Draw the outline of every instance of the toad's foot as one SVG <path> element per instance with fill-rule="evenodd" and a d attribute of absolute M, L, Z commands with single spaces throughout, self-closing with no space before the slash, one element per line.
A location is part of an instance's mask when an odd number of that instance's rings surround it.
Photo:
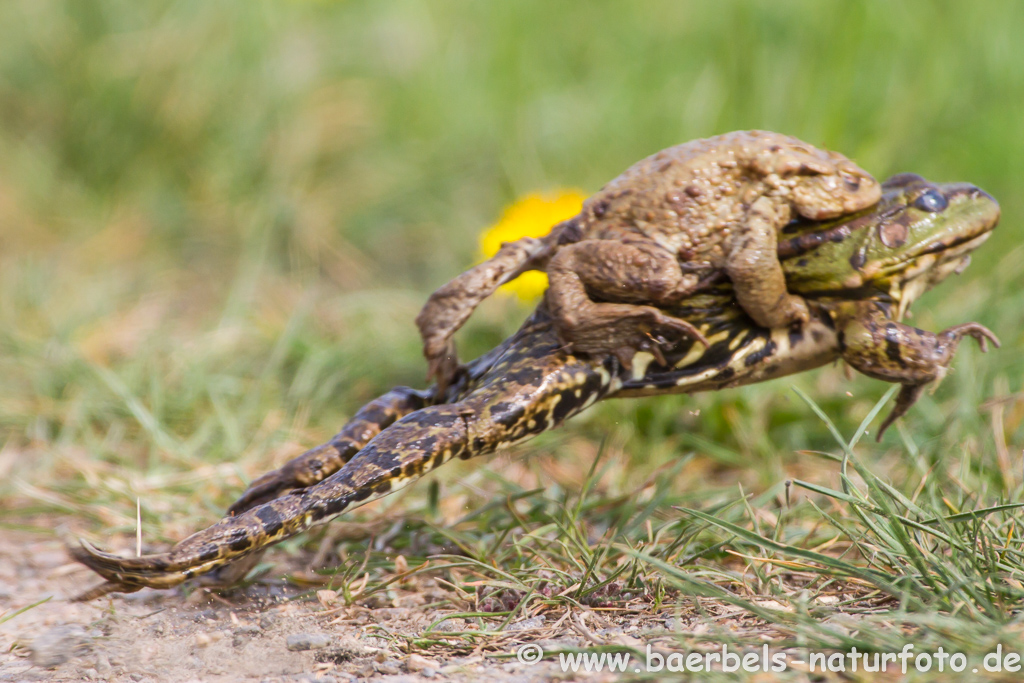
<path fill-rule="evenodd" d="M 667 315 L 655 307 L 630 304 L 588 303 L 579 316 L 567 314 L 555 319 L 555 326 L 561 340 L 574 352 L 595 355 L 614 354 L 628 369 L 636 352 L 650 352 L 660 363 L 665 364 L 661 346 L 672 347 L 682 338 L 693 338 L 708 348 L 710 343 L 697 327 L 685 320 Z"/>

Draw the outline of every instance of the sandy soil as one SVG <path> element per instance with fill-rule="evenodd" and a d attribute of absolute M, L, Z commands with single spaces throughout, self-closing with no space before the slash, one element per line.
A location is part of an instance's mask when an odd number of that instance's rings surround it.
<path fill-rule="evenodd" d="M 405 637 L 421 635 L 430 624 L 446 615 L 428 606 L 442 596 L 432 578 L 389 599 L 390 605 L 368 604 L 339 607 L 309 599 L 289 600 L 301 591 L 283 584 L 262 584 L 221 596 L 201 589 L 190 592 L 145 590 L 131 595 L 105 598 L 84 604 L 72 602 L 67 598 L 96 583 L 96 577 L 69 561 L 60 541 L 23 532 L 0 531 L 0 618 L 46 597 L 51 599 L 0 625 L 0 681 L 71 680 L 100 680 L 116 682 L 237 681 L 341 681 L 368 679 L 384 681 L 469 681 L 484 677 L 502 682 L 567 678 L 552 660 L 526 666 L 510 655 L 518 644 L 544 635 L 521 628 L 545 623 L 541 616 L 513 627 L 517 629 L 474 648 L 453 640 L 453 647 L 428 650 L 409 648 Z M 584 640 L 562 633 L 557 643 L 540 641 L 546 645 L 577 646 Z M 440 630 L 465 630 L 465 622 L 448 620 Z M 319 648 L 295 651 L 303 638 Z"/>

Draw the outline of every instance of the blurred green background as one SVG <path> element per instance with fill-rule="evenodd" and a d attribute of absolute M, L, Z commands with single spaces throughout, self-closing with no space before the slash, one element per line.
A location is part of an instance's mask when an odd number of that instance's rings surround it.
<path fill-rule="evenodd" d="M 1002 202 L 1003 223 L 966 273 L 919 302 L 914 323 L 934 329 L 970 319 L 988 324 L 1003 337 L 1004 349 L 984 357 L 965 345 L 952 376 L 885 440 L 891 449 L 908 439 L 938 459 L 951 443 L 1012 485 L 1012 473 L 994 466 L 1021 433 L 1024 410 L 1019 403 L 1024 254 L 1019 243 L 1024 177 L 1024 11 L 1018 2 L 648 2 L 252 1 L 8 0 L 0 4 L 0 450 L 0 505 L 27 513 L 55 510 L 131 527 L 137 494 L 150 494 L 154 513 L 197 499 L 196 514 L 208 518 L 257 474 L 329 436 L 359 404 L 399 382 L 420 386 L 425 372 L 412 319 L 428 293 L 476 259 L 477 237 L 512 200 L 530 191 L 575 187 L 594 191 L 630 164 L 663 147 L 736 129 L 769 128 L 842 152 L 879 177 L 910 170 L 937 181 L 974 181 Z M 707 456 L 716 470 L 763 487 L 792 471 L 794 449 L 829 446 L 826 429 L 788 389 L 803 386 L 849 431 L 887 387 L 828 370 L 717 395 L 609 403 L 536 446 L 572 459 L 606 438 L 619 452 L 644 463 L 639 477 L 687 448 Z M 516 328 L 527 312 L 513 300 L 489 301 L 459 338 L 466 357 L 479 353 Z M 982 402 L 1006 396 L 997 434 Z M 179 535 L 194 519 L 160 530 Z"/>

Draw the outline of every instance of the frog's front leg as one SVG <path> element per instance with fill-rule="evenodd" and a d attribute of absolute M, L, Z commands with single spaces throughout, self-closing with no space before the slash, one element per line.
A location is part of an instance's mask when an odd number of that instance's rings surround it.
<path fill-rule="evenodd" d="M 289 490 L 306 488 L 321 481 L 338 470 L 376 435 L 402 417 L 426 406 L 431 399 L 432 392 L 418 391 L 408 387 L 397 387 L 363 406 L 328 443 L 313 448 L 294 458 L 278 469 L 265 474 L 253 481 L 242 495 L 228 510 L 228 514 L 237 515 L 249 509 L 278 497 Z"/>
<path fill-rule="evenodd" d="M 637 350 L 648 350 L 657 356 L 661 354 L 656 338 L 661 336 L 672 342 L 683 336 L 692 337 L 707 345 L 707 341 L 695 326 L 684 320 L 667 315 L 652 305 L 625 303 L 595 302 L 590 295 L 616 302 L 643 302 L 649 304 L 668 304 L 679 300 L 694 290 L 700 281 L 696 275 L 683 273 L 675 257 L 656 243 L 642 241 L 587 240 L 562 247 L 548 264 L 549 288 L 545 297 L 560 338 L 574 351 L 592 354 L 616 354 L 627 365 Z"/>
<path fill-rule="evenodd" d="M 423 341 L 424 355 L 428 362 L 428 378 L 437 381 L 439 395 L 454 381 L 459 364 L 452 336 L 466 321 L 478 305 L 501 286 L 527 271 L 543 268 L 557 238 L 566 222 L 555 227 L 546 238 L 527 237 L 511 242 L 504 243 L 496 255 L 461 274 L 434 292 L 420 311 L 415 321 Z"/>
<path fill-rule="evenodd" d="M 999 340 L 990 330 L 977 323 L 966 323 L 935 333 L 908 326 L 888 318 L 885 306 L 870 301 L 851 305 L 836 316 L 842 357 L 855 369 L 871 377 L 902 384 L 894 409 L 881 425 L 876 438 L 880 440 L 883 433 L 894 420 L 905 414 L 920 396 L 926 385 L 944 376 L 962 338 L 969 336 L 977 340 L 982 351 L 986 352 L 988 340 L 999 348 Z"/>
<path fill-rule="evenodd" d="M 789 209 L 784 205 L 777 206 L 767 197 L 761 197 L 752 204 L 748 210 L 745 222 L 732 237 L 730 250 L 726 257 L 725 270 L 733 284 L 736 298 L 743 309 L 758 325 L 768 328 L 781 328 L 797 322 L 806 322 L 809 318 L 806 304 L 801 297 L 790 294 L 787 290 L 784 273 L 777 254 L 778 229 L 789 220 Z"/>

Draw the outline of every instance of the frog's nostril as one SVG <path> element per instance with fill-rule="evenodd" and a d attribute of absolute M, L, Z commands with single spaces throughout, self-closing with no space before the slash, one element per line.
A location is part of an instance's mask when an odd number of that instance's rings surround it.
<path fill-rule="evenodd" d="M 980 188 L 978 187 L 972 187 L 970 192 L 970 196 L 972 199 L 981 198 L 987 199 L 993 202 L 997 201 L 992 197 L 992 196 Z"/>

